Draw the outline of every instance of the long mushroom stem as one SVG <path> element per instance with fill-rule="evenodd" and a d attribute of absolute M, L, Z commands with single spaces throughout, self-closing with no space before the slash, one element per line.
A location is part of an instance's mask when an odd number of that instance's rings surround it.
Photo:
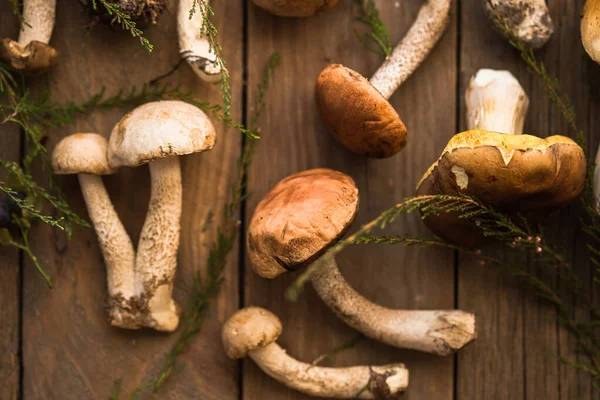
<path fill-rule="evenodd" d="M 408 32 L 394 50 L 390 58 L 383 63 L 370 80 L 371 84 L 388 100 L 396 90 L 414 72 L 427 56 L 442 36 L 450 20 L 449 16 L 451 0 L 428 0 L 421 8 L 415 21 Z"/>
<path fill-rule="evenodd" d="M 180 0 L 179 4 L 177 20 L 179 48 L 181 57 L 185 59 L 196 74 L 203 80 L 210 83 L 218 82 L 221 71 L 221 67 L 216 61 L 216 56 L 207 39 L 200 34 L 203 27 L 204 21 L 203 17 L 204 13 L 199 8 L 204 6 L 196 0 Z M 190 10 L 195 6 L 195 13 L 190 17 Z M 208 0 L 204 2 L 208 5 Z"/>
<path fill-rule="evenodd" d="M 312 282 L 315 289 L 324 302 L 347 324 L 367 336 L 392 346 L 422 351 L 444 356 L 453 353 L 472 341 L 476 338 L 475 315 L 457 310 L 397 310 L 383 307 L 371 302 L 362 296 L 348 284 L 342 275 L 335 261 L 333 260 L 327 263 L 313 275 Z"/>
<path fill-rule="evenodd" d="M 182 203 L 181 171 L 178 157 L 168 157 L 163 159 L 155 160 L 149 163 L 149 167 L 151 178 L 151 193 L 148 210 L 139 241 L 137 257 L 135 262 L 136 280 L 139 284 L 137 290 L 140 297 L 148 300 L 149 316 L 148 326 L 156 329 L 169 332 L 175 330 L 179 322 L 180 308 L 172 298 L 173 282 L 177 265 L 177 253 L 180 237 L 180 222 Z"/>
<path fill-rule="evenodd" d="M 52 35 L 55 19 L 56 0 L 23 0 L 23 18 L 24 22 L 20 31 L 18 42 L 21 46 L 25 46 L 34 40 L 42 43 L 48 44 Z"/>
<path fill-rule="evenodd" d="M 291 357 L 276 343 L 271 343 L 264 347 L 252 350 L 248 354 L 264 372 L 288 387 L 310 395 L 328 398 L 389 399 L 397 398 L 408 387 L 408 373 L 403 364 L 392 364 L 380 366 L 358 366 L 342 368 L 333 368 L 321 367 L 299 361 Z"/>
<path fill-rule="evenodd" d="M 139 321 L 136 321 L 134 306 L 135 298 L 135 277 L 134 273 L 135 253 L 132 243 L 112 204 L 101 177 L 97 175 L 79 173 L 78 177 L 88 213 L 94 227 L 106 266 L 108 287 L 111 308 L 109 314 L 109 318 L 112 325 L 132 329 L 139 327 Z"/>

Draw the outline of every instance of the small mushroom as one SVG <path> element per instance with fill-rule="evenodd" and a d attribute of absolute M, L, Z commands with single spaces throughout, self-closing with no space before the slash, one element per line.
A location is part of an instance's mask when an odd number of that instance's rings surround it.
<path fill-rule="evenodd" d="M 58 52 L 48 44 L 51 37 L 55 21 L 55 16 L 56 0 L 23 0 L 23 12 L 22 10 L 23 21 L 18 41 L 14 41 L 8 38 L 0 39 L 0 61 L 7 63 L 13 69 L 28 74 L 33 74 L 42 72 L 54 65 Z"/>
<path fill-rule="evenodd" d="M 528 97 L 516 78 L 508 71 L 504 70 L 480 69 L 471 79 L 466 91 L 465 99 L 467 114 L 467 129 L 478 129 L 509 134 L 522 134 L 529 103 Z"/>
<path fill-rule="evenodd" d="M 338 64 L 327 66 L 319 75 L 315 89 L 315 97 L 319 113 L 326 125 L 330 127 L 336 139 L 356 154 L 376 158 L 390 157 L 404 148 L 407 138 L 407 131 L 402 121 L 388 100 L 396 90 L 417 68 L 424 60 L 441 37 L 449 22 L 451 0 L 427 0 L 420 10 L 415 22 L 402 40 L 395 48 L 390 58 L 384 62 L 369 81 L 357 72 Z"/>
<path fill-rule="evenodd" d="M 59 142 L 52 153 L 52 166 L 55 174 L 77 174 L 89 215 L 97 235 L 99 244 L 106 264 L 108 288 L 110 299 L 109 319 L 112 325 L 124 328 L 133 329 L 139 327 L 139 317 L 136 310 L 136 301 L 134 267 L 135 254 L 132 243 L 114 208 L 100 176 L 115 173 L 113 169 L 109 167 L 107 157 L 107 140 L 100 135 L 92 133 L 78 133 L 66 137 Z"/>
<path fill-rule="evenodd" d="M 482 0 L 487 14 L 496 27 L 497 21 L 496 12 L 508 24 L 508 28 L 521 40 L 530 48 L 535 49 L 540 48 L 548 41 L 554 30 L 553 23 L 545 0 Z"/>
<path fill-rule="evenodd" d="M 339 0 L 251 0 L 256 5 L 275 15 L 285 17 L 306 17 L 311 16 L 318 12 L 335 7 L 338 4 Z"/>
<path fill-rule="evenodd" d="M 238 311 L 225 322 L 222 331 L 222 340 L 227 355 L 234 360 L 248 356 L 268 375 L 290 388 L 312 396 L 329 398 L 388 399 L 398 399 L 408 386 L 408 371 L 403 364 L 391 364 L 380 366 L 362 366 L 331 368 L 317 366 L 299 361 L 293 358 L 275 342 L 282 331 L 282 325 L 277 316 L 265 309 L 257 307 L 248 307 Z"/>
<path fill-rule="evenodd" d="M 596 63 L 600 63 L 600 25 L 598 22 L 600 19 L 600 0 L 586 0 L 583 10 L 583 14 L 580 27 L 583 46 L 588 54 Z"/>
<path fill-rule="evenodd" d="M 275 185 L 257 206 L 249 226 L 247 240 L 248 252 L 253 270 L 262 277 L 273 278 L 287 271 L 294 271 L 315 261 L 348 230 L 358 211 L 358 191 L 352 178 L 340 172 L 327 169 L 316 169 L 293 174 Z M 366 299 L 353 289 L 342 276 L 335 262 L 331 261 L 322 266 L 321 270 L 312 276 L 313 286 L 321 298 L 344 322 L 367 336 L 393 346 L 423 351 L 447 356 L 475 339 L 475 317 L 471 314 L 456 310 L 439 311 L 407 310 L 393 310 L 375 304 Z"/>
<path fill-rule="evenodd" d="M 177 264 L 177 253 L 180 236 L 180 220 L 182 208 L 182 189 L 180 165 L 178 156 L 209 150 L 213 147 L 216 134 L 213 126 L 206 114 L 195 106 L 179 101 L 158 101 L 145 104 L 136 108 L 120 120 L 113 129 L 109 142 L 108 156 L 109 164 L 112 168 L 124 166 L 133 167 L 148 163 L 151 177 L 151 195 L 148 210 L 139 241 L 135 266 L 137 293 L 147 303 L 149 317 L 148 326 L 161 331 L 174 331 L 178 325 L 180 309 L 172 298 L 173 282 Z"/>
<path fill-rule="evenodd" d="M 218 82 L 221 71 L 221 67 L 216 61 L 216 57 L 214 52 L 210 47 L 208 40 L 200 34 L 203 23 L 202 12 L 198 8 L 203 6 L 198 3 L 195 4 L 195 13 L 190 17 L 190 11 L 197 0 L 180 0 L 178 11 L 178 34 L 180 54 L 182 58 L 186 60 L 194 72 L 203 80 L 210 83 Z"/>

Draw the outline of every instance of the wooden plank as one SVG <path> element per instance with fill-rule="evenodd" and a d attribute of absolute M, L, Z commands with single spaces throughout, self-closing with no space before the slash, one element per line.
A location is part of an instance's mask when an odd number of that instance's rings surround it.
<path fill-rule="evenodd" d="M 48 290 L 29 262 L 25 264 L 23 343 L 24 377 L 24 396 L 28 399 L 68 398 L 93 399 L 109 397 L 115 380 L 122 378 L 122 398 L 127 398 L 134 387 L 157 377 L 163 365 L 163 355 L 177 339 L 177 333 L 169 335 L 148 331 L 124 331 L 108 326 L 104 305 L 107 291 L 104 265 L 93 230 L 76 227 L 71 242 L 41 224 L 32 233 L 34 249 L 54 281 L 55 289 Z M 49 77 L 54 100 L 61 101 L 82 101 L 105 86 L 107 94 L 114 94 L 120 89 L 142 84 L 171 68 L 179 60 L 176 35 L 176 1 L 169 1 L 169 11 L 162 16 L 157 25 L 147 28 L 147 37 L 154 45 L 154 52 L 149 55 L 131 35 L 98 25 L 87 31 L 89 20 L 84 11 L 69 0 L 58 0 L 58 18 L 52 43 L 61 54 L 59 63 Z M 194 272 L 205 267 L 209 249 L 220 223 L 239 151 L 240 134 L 217 123 L 218 143 L 211 152 L 183 157 L 183 193 L 182 240 L 174 295 L 180 305 L 187 307 Z M 236 309 L 238 304 L 237 252 L 234 248 L 225 273 L 225 285 L 217 301 L 213 304 L 201 332 L 181 359 L 181 363 L 163 389 L 160 398 L 198 398 L 219 400 L 237 398 L 237 363 L 228 360 L 221 349 L 219 332 L 222 321 Z M 149 196 L 149 182 L 147 166 L 134 169 L 122 169 L 116 175 L 105 178 L 108 191 L 133 241 L 137 243 Z M 243 9 L 240 2 L 214 3 L 216 25 L 222 32 L 221 39 L 232 77 L 235 120 L 240 120 L 243 41 Z M 89 117 L 78 119 L 76 125 L 50 131 L 49 149 L 69 133 L 94 131 L 106 135 L 126 110 L 95 112 Z M 220 103 L 221 93 L 218 85 L 203 84 L 185 64 L 170 80 L 192 89 L 194 94 L 208 101 Z M 87 216 L 76 177 L 70 176 L 58 179 L 73 209 L 81 215 Z M 38 91 L 45 87 L 45 80 L 39 80 L 35 86 Z"/>
<path fill-rule="evenodd" d="M 277 72 L 261 125 L 263 134 L 250 175 L 249 189 L 253 196 L 247 203 L 247 221 L 261 197 L 278 181 L 291 173 L 315 167 L 328 167 L 341 170 L 355 178 L 361 192 L 361 209 L 355 226 L 368 221 L 403 198 L 412 195 L 418 180 L 455 130 L 456 56 L 456 21 L 423 65 L 391 99 L 409 129 L 409 144 L 402 153 L 388 160 L 368 160 L 354 155 L 337 143 L 319 120 L 313 100 L 314 84 L 319 71 L 329 63 L 342 63 L 368 76 L 374 72 L 382 60 L 363 49 L 352 33 L 353 16 L 351 2 L 343 1 L 334 9 L 307 19 L 285 19 L 272 16 L 254 6 L 249 9 L 249 100 L 253 99 L 261 68 L 273 50 L 281 51 L 282 66 Z M 369 299 L 390 307 L 419 308 L 452 308 L 454 304 L 454 268 L 452 252 L 435 249 L 424 251 L 416 249 L 362 247 L 350 249 L 339 257 L 340 267 L 348 281 Z M 308 362 L 356 334 L 336 318 L 309 286 L 296 304 L 284 301 L 283 292 L 298 274 L 289 274 L 269 282 L 254 275 L 246 259 L 245 305 L 259 305 L 270 309 L 282 319 L 284 329 L 280 342 L 292 356 Z M 395 361 L 404 361 L 410 370 L 410 386 L 406 399 L 451 399 L 453 390 L 453 357 L 442 358 L 390 348 L 369 339 L 338 356 L 336 365 L 379 364 Z M 249 359 L 244 363 L 243 390 L 245 399 L 303 399 L 307 397 L 287 389 L 261 372 Z M 395 43 L 402 37 L 416 16 L 421 2 L 394 2 L 381 0 L 376 3 Z M 398 221 L 394 232 L 426 232 L 419 218 L 415 215 Z"/>
<path fill-rule="evenodd" d="M 0 325 L 0 400 L 15 400 L 19 397 L 20 383 L 20 343 L 19 339 L 20 331 L 20 305 L 19 296 L 21 284 L 20 271 L 20 254 L 17 249 L 6 247 L 0 247 L 0 321 L 4 321 Z M 20 129 L 14 124 L 0 125 L 0 158 L 13 161 L 19 161 L 21 153 Z M 18 34 L 18 20 L 12 13 L 9 3 L 5 2 L 0 5 L 0 37 L 16 38 Z M 5 174 L 1 173 L 0 178 L 5 178 Z"/>

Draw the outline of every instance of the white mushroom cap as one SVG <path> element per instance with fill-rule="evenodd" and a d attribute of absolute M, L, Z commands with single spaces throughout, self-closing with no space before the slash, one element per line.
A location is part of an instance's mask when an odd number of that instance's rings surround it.
<path fill-rule="evenodd" d="M 108 166 L 107 153 L 107 149 L 108 145 L 107 141 L 103 136 L 93 133 L 78 133 L 63 138 L 56 146 L 52 155 L 52 167 L 55 174 L 77 174 L 81 173 L 99 175 L 107 175 L 116 172 Z"/>
<path fill-rule="evenodd" d="M 281 322 L 277 316 L 268 310 L 258 307 L 248 307 L 237 311 L 232 317 L 225 322 L 222 331 L 222 339 L 225 350 L 228 356 L 233 359 L 243 358 L 251 351 L 265 346 L 275 342 L 282 332 L 282 326 Z"/>
<path fill-rule="evenodd" d="M 211 149 L 214 145 L 216 136 L 214 127 L 204 112 L 197 107 L 181 101 L 158 101 L 145 104 L 133 110 L 119 121 L 115 126 L 110 136 L 108 154 L 110 167 L 118 167 L 122 166 L 135 167 L 157 159 L 200 152 Z"/>

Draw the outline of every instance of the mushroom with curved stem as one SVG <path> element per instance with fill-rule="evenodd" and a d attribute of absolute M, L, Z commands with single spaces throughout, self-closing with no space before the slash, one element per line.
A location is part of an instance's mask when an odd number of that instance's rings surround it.
<path fill-rule="evenodd" d="M 450 20 L 449 16 L 451 5 L 451 0 L 428 0 L 421 8 L 415 21 L 405 36 L 396 47 L 389 59 L 384 62 L 369 81 L 357 72 L 338 64 L 329 65 L 319 75 L 315 89 L 315 97 L 318 110 L 325 124 L 330 127 L 336 139 L 356 154 L 377 158 L 390 157 L 404 148 L 407 138 L 407 131 L 402 121 L 388 100 L 424 60 L 442 36 Z"/>
<path fill-rule="evenodd" d="M 209 150 L 213 147 L 216 134 L 213 126 L 206 114 L 195 106 L 179 101 L 159 101 L 146 104 L 136 108 L 120 120 L 113 129 L 109 142 L 108 157 L 110 167 L 126 166 L 133 167 L 148 163 L 151 177 L 151 196 L 147 213 L 138 245 L 135 269 L 138 295 L 145 303 L 148 309 L 148 326 L 161 331 L 174 331 L 178 325 L 180 309 L 172 298 L 173 282 L 177 264 L 177 254 L 180 236 L 180 221 L 182 206 L 182 193 L 181 172 L 178 156 Z"/>
<path fill-rule="evenodd" d="M 391 364 L 379 366 L 362 366 L 331 368 L 317 366 L 299 361 L 291 357 L 275 342 L 283 330 L 280 320 L 268 310 L 257 307 L 248 307 L 238 311 L 227 320 L 222 329 L 222 340 L 227 355 L 234 360 L 248 356 L 267 374 L 288 387 L 312 396 L 329 398 L 398 399 L 408 386 L 408 371 L 403 364 Z"/>
<path fill-rule="evenodd" d="M 528 47 L 534 49 L 540 48 L 548 41 L 554 30 L 554 26 L 545 0 L 482 0 L 487 14 L 490 19 L 495 25 L 498 23 L 496 14 L 504 20 L 507 24 L 509 29 Z"/>
<path fill-rule="evenodd" d="M 340 172 L 327 169 L 315 169 L 294 174 L 277 183 L 257 206 L 249 226 L 247 240 L 248 252 L 253 270 L 262 277 L 273 278 L 287 271 L 296 270 L 315 261 L 348 230 L 358 211 L 358 190 L 350 177 Z M 349 285 L 341 274 L 335 262 L 329 262 L 324 265 L 320 271 L 312 276 L 313 286 L 325 303 L 346 323 L 367 336 L 396 347 L 418 350 L 440 355 L 448 355 L 475 339 L 475 315 L 456 310 L 431 311 L 419 310 L 394 310 L 377 305 L 364 298 Z"/>
<path fill-rule="evenodd" d="M 251 0 L 255 5 L 275 15 L 283 17 L 308 17 L 327 9 L 333 8 L 338 4 L 339 0 L 259 0 Z"/>
<path fill-rule="evenodd" d="M 598 21 L 600 18 L 600 0 L 587 0 L 584 5 L 580 28 L 581 32 L 582 43 L 587 53 L 596 63 L 600 63 L 600 28 Z"/>
<path fill-rule="evenodd" d="M 107 140 L 100 135 L 91 133 L 78 133 L 66 137 L 59 142 L 52 153 L 52 166 L 55 174 L 77 174 L 89 215 L 97 235 L 99 244 L 106 264 L 107 278 L 110 301 L 109 319 L 111 324 L 123 328 L 136 329 L 142 325 L 141 316 L 138 312 L 136 298 L 134 268 L 135 254 L 132 243 L 112 204 L 111 200 L 99 175 L 111 174 L 116 172 L 109 167 L 107 157 Z"/>
<path fill-rule="evenodd" d="M 6 37 L 0 40 L 0 60 L 8 64 L 12 69 L 29 74 L 39 73 L 44 71 L 54 65 L 58 52 L 48 44 L 51 37 L 55 21 L 56 0 L 23 0 L 23 10 L 22 15 L 23 17 L 22 28 L 17 42 Z"/>
<path fill-rule="evenodd" d="M 507 71 L 480 70 L 471 80 L 466 92 L 467 114 L 467 126 L 474 129 L 455 135 L 449 142 L 439 158 L 427 171 L 417 185 L 417 195 L 464 195 L 473 196 L 496 209 L 515 216 L 520 215 L 535 223 L 546 221 L 575 199 L 583 189 L 585 183 L 586 163 L 583 151 L 572 139 L 562 136 L 552 136 L 545 139 L 529 135 L 522 135 L 524 118 L 528 107 L 527 97 L 515 78 Z M 469 247 L 480 245 L 487 241 L 479 228 L 455 213 L 442 213 L 425 218 L 424 223 L 437 235 L 454 244 Z"/>
<path fill-rule="evenodd" d="M 214 83 L 219 80 L 221 73 L 221 65 L 217 62 L 215 54 L 208 40 L 200 34 L 203 27 L 203 12 L 198 8 L 205 7 L 196 0 L 179 0 L 177 21 L 179 48 L 182 59 L 185 59 L 195 73 L 203 80 L 210 83 Z M 190 10 L 195 6 L 195 12 L 190 17 Z M 204 0 L 207 4 L 209 0 Z"/>

